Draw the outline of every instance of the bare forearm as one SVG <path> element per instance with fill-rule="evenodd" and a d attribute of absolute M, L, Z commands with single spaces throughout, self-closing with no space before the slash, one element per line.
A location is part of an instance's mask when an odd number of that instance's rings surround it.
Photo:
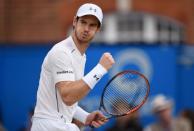
<path fill-rule="evenodd" d="M 78 80 L 76 81 L 60 82 L 56 84 L 56 88 L 58 88 L 62 98 L 65 104 L 70 105 L 71 105 L 80 100 L 85 96 L 87 95 L 90 90 L 89 86 L 82 80 Z"/>

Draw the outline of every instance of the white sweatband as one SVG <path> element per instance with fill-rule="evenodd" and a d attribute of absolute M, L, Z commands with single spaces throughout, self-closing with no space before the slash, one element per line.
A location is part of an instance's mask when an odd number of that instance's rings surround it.
<path fill-rule="evenodd" d="M 82 78 L 83 82 L 84 81 L 92 90 L 96 84 L 103 76 L 103 75 L 107 73 L 107 71 L 101 64 L 97 64 L 87 75 Z"/>
<path fill-rule="evenodd" d="M 84 124 L 85 124 L 87 117 L 89 114 L 89 113 L 84 110 L 80 107 L 78 106 L 74 115 L 74 118 L 78 120 Z"/>

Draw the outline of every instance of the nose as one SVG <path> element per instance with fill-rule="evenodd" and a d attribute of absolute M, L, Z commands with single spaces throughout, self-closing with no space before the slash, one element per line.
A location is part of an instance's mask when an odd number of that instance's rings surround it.
<path fill-rule="evenodd" d="M 89 26 L 87 24 L 84 29 L 84 30 L 88 32 L 89 30 Z"/>

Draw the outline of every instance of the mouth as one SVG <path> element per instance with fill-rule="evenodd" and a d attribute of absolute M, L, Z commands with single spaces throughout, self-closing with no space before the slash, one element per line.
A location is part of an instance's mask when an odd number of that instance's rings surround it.
<path fill-rule="evenodd" d="M 82 36 L 83 38 L 87 38 L 88 36 L 88 34 L 83 34 Z"/>

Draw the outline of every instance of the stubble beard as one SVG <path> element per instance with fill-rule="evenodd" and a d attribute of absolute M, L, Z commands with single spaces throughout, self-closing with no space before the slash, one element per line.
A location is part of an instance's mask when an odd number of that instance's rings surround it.
<path fill-rule="evenodd" d="M 94 38 L 92 37 L 86 40 L 84 40 L 81 38 L 79 36 L 76 30 L 75 31 L 75 36 L 77 39 L 79 43 L 87 43 L 87 44 Z"/>

